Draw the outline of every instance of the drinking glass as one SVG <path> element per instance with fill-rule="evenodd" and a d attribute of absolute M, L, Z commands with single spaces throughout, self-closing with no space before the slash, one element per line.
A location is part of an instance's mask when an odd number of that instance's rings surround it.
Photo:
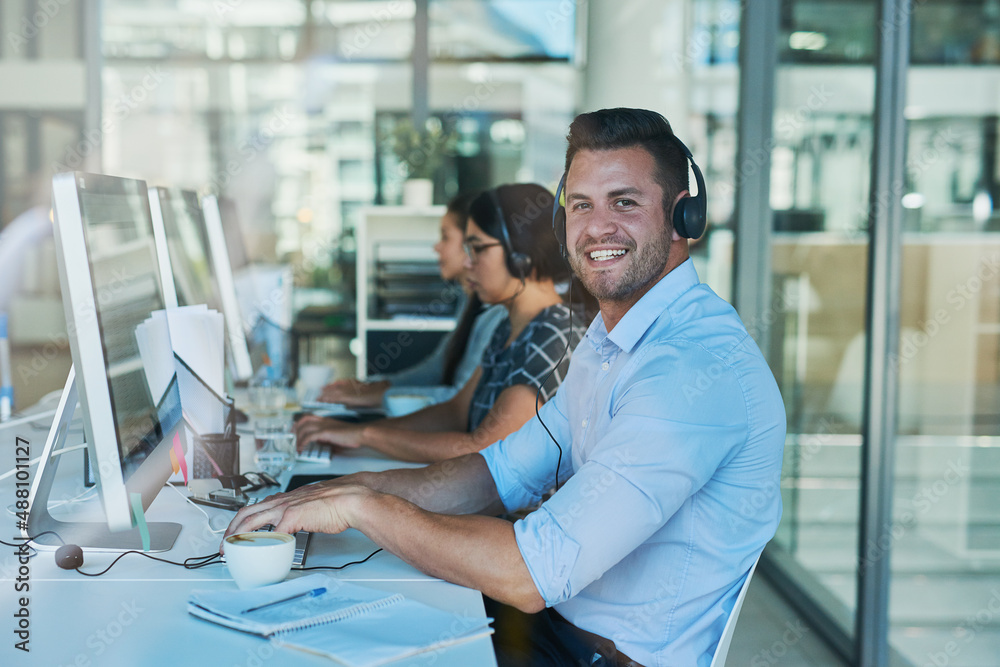
<path fill-rule="evenodd" d="M 283 418 L 272 418 L 259 418 L 254 422 L 255 450 L 254 462 L 258 470 L 276 476 L 293 467 L 296 459 L 296 448 L 295 435 L 290 420 Z"/>

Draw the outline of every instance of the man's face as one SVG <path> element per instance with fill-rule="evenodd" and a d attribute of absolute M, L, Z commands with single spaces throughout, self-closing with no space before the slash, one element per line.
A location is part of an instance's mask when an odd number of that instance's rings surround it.
<path fill-rule="evenodd" d="M 566 180 L 566 217 L 567 248 L 571 265 L 585 286 L 599 301 L 633 302 L 665 273 L 673 230 L 664 223 L 663 190 L 655 179 L 656 162 L 645 149 L 634 147 L 607 151 L 580 150 L 573 158 Z"/>

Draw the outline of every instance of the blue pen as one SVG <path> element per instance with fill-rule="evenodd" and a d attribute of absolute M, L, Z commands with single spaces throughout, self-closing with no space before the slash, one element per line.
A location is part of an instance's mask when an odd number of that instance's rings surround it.
<path fill-rule="evenodd" d="M 273 601 L 244 610 L 239 613 L 244 614 L 265 608 L 307 597 L 316 597 L 324 594 L 328 589 L 324 587 L 321 587 L 285 598 Z"/>

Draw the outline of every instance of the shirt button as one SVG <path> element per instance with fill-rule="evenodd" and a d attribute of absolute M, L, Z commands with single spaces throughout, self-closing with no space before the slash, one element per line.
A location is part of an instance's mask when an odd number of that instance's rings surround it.
<path fill-rule="evenodd" d="M 587 427 L 588 423 L 588 419 L 583 419 L 582 422 L 582 427 L 585 428 Z"/>
<path fill-rule="evenodd" d="M 604 362 L 602 365 L 601 369 L 605 371 L 609 370 L 610 365 L 608 362 Z"/>

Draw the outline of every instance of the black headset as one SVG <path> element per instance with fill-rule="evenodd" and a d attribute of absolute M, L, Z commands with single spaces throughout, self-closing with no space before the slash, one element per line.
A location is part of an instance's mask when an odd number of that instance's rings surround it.
<path fill-rule="evenodd" d="M 707 222 L 707 202 L 705 182 L 701 170 L 695 162 L 691 152 L 677 136 L 671 133 L 671 137 L 684 154 L 694 174 L 697 188 L 697 195 L 684 197 L 675 206 L 672 218 L 673 227 L 682 238 L 697 239 L 704 233 Z M 565 208 L 558 203 L 565 190 L 566 173 L 564 173 L 558 186 L 553 207 L 552 223 L 553 231 L 560 246 L 563 256 L 567 257 L 566 244 L 566 223 Z"/>
<path fill-rule="evenodd" d="M 498 196 L 497 189 L 489 189 L 489 194 L 499 220 L 501 232 L 501 241 L 505 254 L 506 265 L 511 275 L 517 278 L 523 283 L 530 274 L 533 266 L 533 262 L 530 256 L 524 253 L 515 251 L 512 242 L 505 217 Z"/>

